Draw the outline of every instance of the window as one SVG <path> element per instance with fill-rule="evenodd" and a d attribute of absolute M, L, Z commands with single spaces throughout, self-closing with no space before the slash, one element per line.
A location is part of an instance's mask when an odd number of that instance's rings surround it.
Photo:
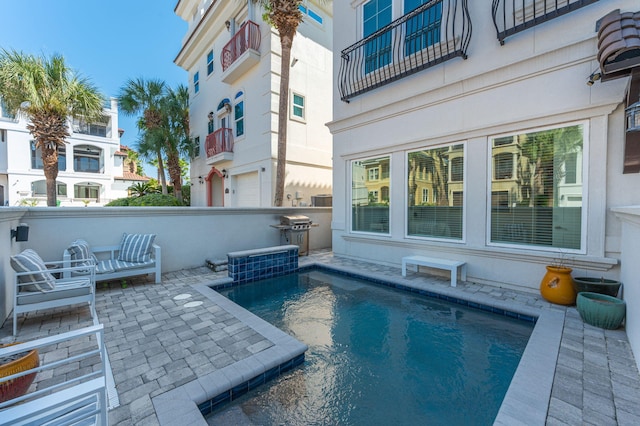
<path fill-rule="evenodd" d="M 440 42 L 440 32 L 442 13 L 442 3 L 440 2 L 428 8 L 419 14 L 407 20 L 406 24 L 405 47 L 405 55 L 410 55 L 420 51 L 425 48 L 434 44 Z M 430 0 L 405 0 L 404 13 L 407 14 Z"/>
<path fill-rule="evenodd" d="M 582 231 L 582 201 L 584 189 L 582 182 L 582 154 L 585 131 L 583 123 L 568 126 L 517 134 L 508 138 L 514 143 L 508 147 L 494 143 L 502 138 L 493 139 L 492 150 L 493 163 L 491 172 L 494 178 L 491 189 L 490 238 L 492 243 L 527 245 L 563 249 L 581 249 Z M 500 178 L 507 176 L 505 163 L 499 160 L 501 154 L 495 154 L 499 149 L 501 153 L 505 148 L 520 153 L 516 167 L 511 163 L 511 176 L 509 180 Z"/>
<path fill-rule="evenodd" d="M 408 183 L 407 230 L 408 235 L 413 236 L 459 240 L 463 239 L 464 187 L 464 144 L 457 144 L 448 146 L 422 149 L 417 151 L 409 152 L 407 156 Z"/>
<path fill-rule="evenodd" d="M 74 172 L 95 173 L 102 173 L 102 161 L 101 157 L 102 149 L 88 145 L 79 145 L 74 147 L 73 156 Z"/>
<path fill-rule="evenodd" d="M 351 166 L 352 196 L 352 231 L 389 234 L 389 192 L 390 184 L 389 180 L 379 181 L 379 172 L 384 164 L 388 171 L 390 160 L 390 156 L 362 160 L 352 161 Z"/>
<path fill-rule="evenodd" d="M 196 93 L 196 95 L 199 91 L 199 72 L 196 72 L 193 76 L 193 81 L 194 93 Z"/>
<path fill-rule="evenodd" d="M 392 17 L 392 0 L 371 0 L 363 5 L 363 38 L 368 37 L 383 27 L 391 23 Z M 391 32 L 385 32 L 367 42 L 365 46 L 365 73 L 369 73 L 390 63 L 391 61 Z"/>
<path fill-rule="evenodd" d="M 40 148 L 36 148 L 36 144 L 34 140 L 30 141 L 31 161 L 31 169 L 43 169 L 42 152 Z M 62 146 L 58 148 L 58 171 L 66 171 L 66 147 Z"/>
<path fill-rule="evenodd" d="M 494 156 L 494 179 L 499 180 L 512 179 L 513 175 L 513 153 L 499 153 Z"/>
<path fill-rule="evenodd" d="M 85 182 L 87 183 L 82 183 L 74 185 L 74 198 L 83 199 L 94 199 L 99 202 L 100 189 L 100 185 L 89 182 Z"/>
<path fill-rule="evenodd" d="M 2 117 L 11 119 L 15 119 L 15 115 L 14 114 L 10 114 L 3 99 L 0 99 L 0 117 Z"/>
<path fill-rule="evenodd" d="M 299 4 L 299 9 L 302 13 L 310 18 L 317 23 L 322 25 L 323 23 L 323 19 L 321 15 L 320 15 L 309 7 L 306 0 L 300 6 Z"/>
<path fill-rule="evenodd" d="M 37 197 L 47 197 L 46 180 L 36 181 L 31 183 L 32 196 Z M 67 195 L 67 185 L 59 181 L 56 181 L 56 192 L 57 196 L 66 197 Z"/>
<path fill-rule="evenodd" d="M 292 115 L 301 119 L 305 120 L 305 99 L 303 96 L 293 93 L 292 100 Z"/>
<path fill-rule="evenodd" d="M 243 92 L 238 92 L 235 97 L 234 116 L 235 127 L 236 133 L 236 137 L 244 135 L 244 111 Z"/>
<path fill-rule="evenodd" d="M 214 70 L 214 55 L 213 50 L 210 50 L 208 54 L 207 55 L 207 75 L 210 75 Z"/>
<path fill-rule="evenodd" d="M 196 158 L 200 156 L 200 137 L 198 136 L 194 138 L 194 143 L 193 158 Z"/>
<path fill-rule="evenodd" d="M 73 119 L 73 129 L 74 133 L 77 133 L 95 136 L 103 137 L 107 137 L 107 131 L 109 119 L 108 117 L 104 117 L 103 121 L 96 123 L 88 123 L 81 119 Z"/>

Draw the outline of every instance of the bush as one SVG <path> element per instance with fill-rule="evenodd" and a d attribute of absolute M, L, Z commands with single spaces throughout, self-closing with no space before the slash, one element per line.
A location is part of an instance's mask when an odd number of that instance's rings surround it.
<path fill-rule="evenodd" d="M 135 197 L 123 198 L 114 200 L 104 206 L 130 206 L 134 207 L 139 206 L 183 206 L 173 195 L 153 194 L 148 194 L 140 197 Z"/>

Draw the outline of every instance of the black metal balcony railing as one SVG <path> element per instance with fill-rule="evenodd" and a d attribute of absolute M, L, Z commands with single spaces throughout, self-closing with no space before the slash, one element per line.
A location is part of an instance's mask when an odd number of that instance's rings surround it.
<path fill-rule="evenodd" d="M 206 138 L 205 147 L 207 159 L 224 152 L 228 152 L 232 153 L 234 144 L 233 137 L 233 130 L 229 128 L 222 128 L 210 133 Z"/>
<path fill-rule="evenodd" d="M 223 73 L 230 66 L 245 52 L 249 49 L 260 50 L 261 36 L 259 25 L 251 21 L 246 21 L 240 28 L 227 44 L 222 48 L 222 63 Z"/>
<path fill-rule="evenodd" d="M 492 12 L 494 24 L 497 32 L 497 37 L 501 44 L 504 44 L 505 38 L 517 33 L 591 4 L 599 0 L 493 0 L 492 7 Z"/>
<path fill-rule="evenodd" d="M 338 80 L 338 87 L 342 100 L 347 102 L 351 98 L 456 57 L 467 58 L 466 52 L 471 36 L 471 22 L 468 9 L 468 0 L 433 0 L 424 4 L 363 39 L 341 51 L 342 60 Z"/>

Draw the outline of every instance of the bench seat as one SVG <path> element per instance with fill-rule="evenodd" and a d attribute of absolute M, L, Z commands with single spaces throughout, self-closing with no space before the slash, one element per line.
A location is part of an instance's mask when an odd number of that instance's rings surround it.
<path fill-rule="evenodd" d="M 420 266 L 422 266 L 436 269 L 449 270 L 451 274 L 451 286 L 454 287 L 457 285 L 457 277 L 458 267 L 461 271 L 461 280 L 466 282 L 466 262 L 462 261 L 452 260 L 415 255 L 413 256 L 407 256 L 402 258 L 402 276 L 406 278 L 407 265 L 416 265 L 416 272 L 418 272 Z"/>

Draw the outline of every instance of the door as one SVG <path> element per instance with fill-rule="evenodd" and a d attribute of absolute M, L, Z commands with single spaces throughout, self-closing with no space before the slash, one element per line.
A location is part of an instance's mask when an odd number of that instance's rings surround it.
<path fill-rule="evenodd" d="M 222 178 L 216 174 L 213 174 L 209 182 L 209 190 L 211 195 L 210 202 L 209 206 L 218 207 L 224 206 L 224 182 Z"/>
<path fill-rule="evenodd" d="M 235 176 L 236 182 L 236 193 L 235 195 L 237 207 L 256 207 L 260 206 L 260 197 L 258 171 Z"/>

